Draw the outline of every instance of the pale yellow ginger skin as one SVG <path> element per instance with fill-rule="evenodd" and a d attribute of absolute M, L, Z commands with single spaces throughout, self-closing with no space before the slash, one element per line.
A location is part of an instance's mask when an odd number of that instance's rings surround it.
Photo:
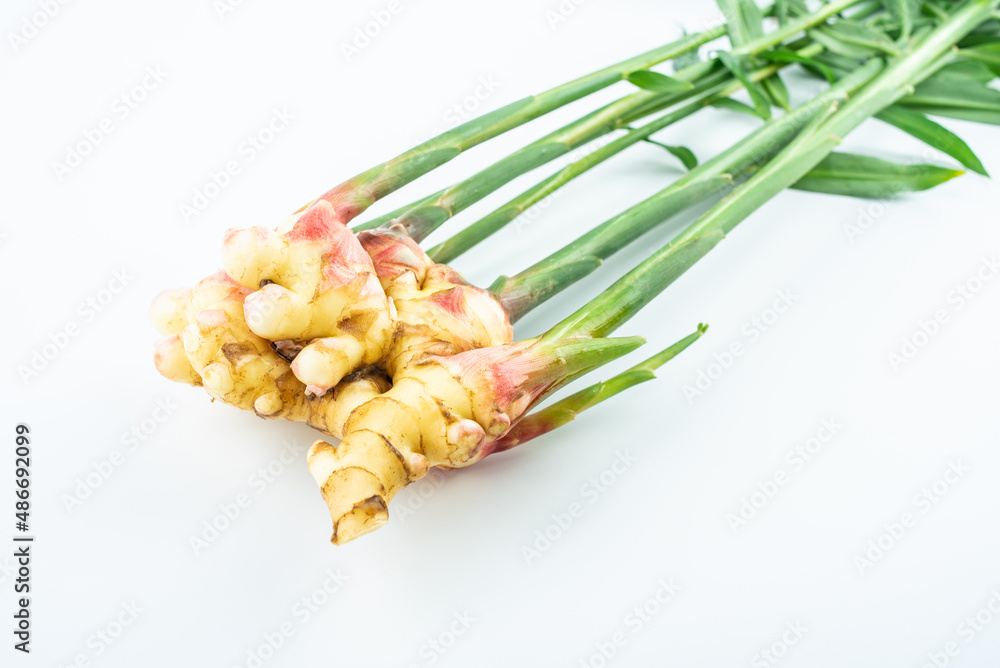
<path fill-rule="evenodd" d="M 480 349 L 453 356 L 427 356 L 419 363 L 405 366 L 393 377 L 393 388 L 355 408 L 345 426 L 344 438 L 337 447 L 320 440 L 311 447 L 308 458 L 310 472 L 320 486 L 334 522 L 332 542 L 339 545 L 378 528 L 388 522 L 388 503 L 403 487 L 426 474 L 431 465 L 455 468 L 471 465 L 489 454 L 492 446 L 530 405 L 546 385 L 528 382 L 530 377 L 553 362 L 548 356 L 530 354 L 531 341 Z"/>
<path fill-rule="evenodd" d="M 251 291 L 241 286 L 221 271 L 205 279 L 189 290 L 167 290 L 157 296 L 149 312 L 155 328 L 167 336 L 155 346 L 154 357 L 156 367 L 164 377 L 181 382 L 204 386 L 213 398 L 270 419 L 278 418 L 306 422 L 314 427 L 339 438 L 351 410 L 388 388 L 389 384 L 380 373 L 360 374 L 339 384 L 336 391 L 311 400 L 307 395 L 305 386 L 291 372 L 289 363 L 274 350 L 269 342 L 251 331 L 244 318 L 244 300 Z"/>
<path fill-rule="evenodd" d="M 254 333 L 270 341 L 293 340 L 306 343 L 292 364 L 292 370 L 313 395 L 324 393 L 357 368 L 377 362 L 388 344 L 393 328 L 391 304 L 380 284 L 370 257 L 360 245 L 355 235 L 334 217 L 333 207 L 327 201 L 319 200 L 302 212 L 293 216 L 275 231 L 260 227 L 229 231 L 224 242 L 224 270 L 241 285 L 252 290 L 244 302 L 245 319 Z"/>
<path fill-rule="evenodd" d="M 383 358 L 383 367 L 394 377 L 397 371 L 429 354 L 450 355 L 469 350 L 508 343 L 513 340 L 513 329 L 502 307 L 488 292 L 469 284 L 456 272 L 445 265 L 435 264 L 404 231 L 397 227 L 362 232 L 358 236 L 362 245 L 372 258 L 383 288 L 394 304 L 397 323 L 397 336 Z"/>
<path fill-rule="evenodd" d="M 308 467 L 320 486 L 334 522 L 333 543 L 341 544 L 385 524 L 389 500 L 408 483 L 421 477 L 433 466 L 464 467 L 481 459 L 527 408 L 534 394 L 520 385 L 529 372 L 548 365 L 551 360 L 526 353 L 531 342 L 512 344 L 512 328 L 500 304 L 487 292 L 470 285 L 448 267 L 434 264 L 405 233 L 393 228 L 354 234 L 333 221 L 329 204 L 320 201 L 273 232 L 257 228 L 228 232 L 225 247 L 225 269 L 188 290 L 165 291 L 150 310 L 156 327 L 167 336 L 156 348 L 157 369 L 170 379 L 204 386 L 214 398 L 265 417 L 302 421 L 343 440 L 338 448 L 319 440 L 309 452 Z M 271 342 L 290 340 L 303 346 L 290 364 Z"/>

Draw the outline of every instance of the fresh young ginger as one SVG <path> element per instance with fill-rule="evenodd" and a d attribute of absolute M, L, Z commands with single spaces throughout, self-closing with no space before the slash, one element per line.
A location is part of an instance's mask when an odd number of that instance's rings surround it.
<path fill-rule="evenodd" d="M 336 219 L 332 205 L 321 199 L 273 231 L 259 228 L 229 231 L 224 244 L 224 269 L 187 290 L 169 290 L 159 294 L 150 311 L 155 327 L 166 336 L 155 348 L 157 370 L 172 380 L 204 386 L 212 397 L 265 418 L 302 421 L 343 441 L 337 447 L 320 440 L 309 450 L 308 465 L 321 490 L 334 522 L 333 543 L 344 543 L 386 523 L 388 501 L 408 483 L 425 475 L 431 466 L 464 467 L 490 454 L 510 428 L 545 392 L 612 351 L 634 349 L 636 339 L 512 340 L 512 327 L 503 308 L 491 294 L 466 282 L 450 268 L 433 263 L 402 228 L 390 226 L 355 234 Z"/>
<path fill-rule="evenodd" d="M 156 328 L 166 336 L 155 348 L 156 368 L 169 379 L 204 387 L 212 397 L 265 418 L 301 421 L 344 441 L 337 447 L 319 440 L 309 452 L 309 468 L 319 484 L 334 521 L 333 543 L 343 543 L 386 523 L 388 501 L 408 483 L 426 474 L 431 466 L 462 467 L 478 461 L 543 392 L 565 375 L 564 343 L 512 342 L 513 332 L 503 307 L 487 292 L 468 284 L 453 269 L 433 263 L 402 229 L 390 227 L 354 234 L 335 219 L 331 205 L 321 199 L 274 231 L 258 228 L 229 231 L 224 244 L 224 268 L 188 290 L 166 290 L 154 300 L 150 315 Z"/>

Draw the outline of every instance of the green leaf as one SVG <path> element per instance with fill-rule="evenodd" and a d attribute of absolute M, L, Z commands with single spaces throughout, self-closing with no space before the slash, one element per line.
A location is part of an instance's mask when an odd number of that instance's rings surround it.
<path fill-rule="evenodd" d="M 935 81 L 958 80 L 971 81 L 983 84 L 989 83 L 997 77 L 987 66 L 980 62 L 969 60 L 960 60 L 941 68 L 925 81 Z"/>
<path fill-rule="evenodd" d="M 790 103 L 789 92 L 779 75 L 777 73 L 761 81 L 762 87 L 773 105 L 781 108 L 786 111 L 790 111 Z"/>
<path fill-rule="evenodd" d="M 972 79 L 950 78 L 931 78 L 919 85 L 912 94 L 901 99 L 899 103 L 903 106 L 917 108 L 928 114 L 948 116 L 968 120 L 996 124 L 996 119 L 1000 119 L 1000 92 Z"/>
<path fill-rule="evenodd" d="M 898 49 L 884 32 L 868 25 L 847 19 L 842 19 L 827 26 L 815 29 L 808 33 L 817 42 L 834 53 L 853 58 L 861 58 L 868 57 L 880 52 L 895 56 L 900 54 Z"/>
<path fill-rule="evenodd" d="M 880 198 L 889 197 L 898 193 L 926 190 L 962 174 L 964 172 L 926 164 L 906 165 L 862 155 L 833 152 L 794 185 L 795 189 L 832 194 L 869 198 Z"/>
<path fill-rule="evenodd" d="M 776 0 L 774 7 L 774 13 L 778 20 L 780 25 L 784 25 L 790 20 L 809 13 L 808 8 L 803 0 Z"/>
<path fill-rule="evenodd" d="M 883 53 L 894 56 L 900 55 L 900 51 L 889 36 L 884 32 L 866 24 L 848 19 L 842 19 L 829 25 L 829 29 L 843 41 L 870 48 Z"/>
<path fill-rule="evenodd" d="M 964 109 L 955 107 L 943 106 L 922 106 L 918 108 L 924 113 L 931 116 L 946 117 L 973 122 L 1000 126 L 1000 111 L 973 109 Z"/>
<path fill-rule="evenodd" d="M 979 159 L 967 144 L 959 137 L 947 129 L 918 112 L 893 105 L 878 114 L 876 118 L 892 125 L 918 139 L 930 146 L 954 158 L 968 169 L 985 176 L 989 175 Z"/>
<path fill-rule="evenodd" d="M 681 161 L 681 162 L 688 171 L 698 166 L 698 162 L 697 158 L 691 150 L 683 146 L 673 146 L 661 143 L 651 139 L 646 139 L 647 142 L 653 144 L 662 148 L 669 152 Z"/>
<path fill-rule="evenodd" d="M 833 70 L 826 65 L 814 59 L 806 57 L 792 51 L 780 49 L 766 52 L 760 55 L 761 58 L 770 62 L 779 63 L 799 63 L 824 77 L 827 81 L 832 83 L 836 78 Z"/>
<path fill-rule="evenodd" d="M 721 51 L 716 55 L 720 61 L 743 85 L 750 97 L 757 115 L 766 120 L 771 119 L 771 114 L 769 101 L 757 84 L 753 82 L 748 73 L 738 59 L 727 52 Z"/>
<path fill-rule="evenodd" d="M 718 5 L 727 23 L 729 39 L 733 47 L 738 47 L 763 35 L 762 16 L 760 9 L 753 0 L 717 0 Z"/>
<path fill-rule="evenodd" d="M 746 104 L 730 98 L 720 98 L 711 102 L 710 105 L 717 108 L 749 114 L 755 117 L 759 118 L 757 111 L 752 107 Z"/>
<path fill-rule="evenodd" d="M 885 8 L 892 16 L 900 27 L 901 35 L 904 39 L 909 38 L 913 28 L 914 22 L 919 12 L 921 3 L 917 0 L 881 0 L 882 4 Z"/>
<path fill-rule="evenodd" d="M 840 55 L 828 50 L 818 55 L 814 59 L 828 67 L 837 74 L 838 77 L 842 77 L 847 74 L 857 69 L 861 63 L 855 58 Z"/>
<path fill-rule="evenodd" d="M 961 49 L 965 49 L 983 45 L 994 44 L 1000 42 L 1000 36 L 995 34 L 987 33 L 973 32 L 961 40 L 957 45 Z"/>
<path fill-rule="evenodd" d="M 995 42 L 965 49 L 959 51 L 959 55 L 976 61 L 981 63 L 990 69 L 995 75 L 1000 76 L 1000 42 Z"/>
<path fill-rule="evenodd" d="M 640 88 L 656 92 L 667 93 L 674 93 L 689 90 L 693 88 L 692 84 L 660 73 L 647 70 L 634 71 L 627 76 L 628 81 Z"/>

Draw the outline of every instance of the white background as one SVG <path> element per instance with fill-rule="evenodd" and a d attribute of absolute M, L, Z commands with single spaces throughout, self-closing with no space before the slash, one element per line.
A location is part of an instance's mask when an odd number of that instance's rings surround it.
<path fill-rule="evenodd" d="M 293 633 L 263 666 L 602 666 L 598 646 L 624 637 L 607 666 L 769 666 L 759 655 L 797 622 L 806 629 L 779 666 L 920 666 L 952 640 L 960 651 L 949 666 L 994 666 L 1000 653 L 1000 618 L 970 636 L 958 625 L 1000 597 L 998 410 L 1000 280 L 987 281 L 961 309 L 948 296 L 1000 251 L 996 185 L 976 174 L 884 205 L 798 192 L 784 192 L 618 333 L 645 335 L 650 343 L 614 371 L 710 322 L 708 334 L 646 385 L 603 405 L 546 438 L 397 497 L 389 526 L 341 548 L 329 545 L 330 519 L 299 452 L 272 484 L 256 486 L 254 473 L 279 459 L 283 441 L 303 450 L 317 435 L 304 426 L 266 422 L 210 401 L 203 391 L 166 382 L 152 367 L 147 305 L 160 289 L 191 284 L 218 267 L 221 236 L 228 227 L 272 224 L 342 179 L 402 151 L 444 127 L 485 76 L 496 89 L 472 105 L 478 114 L 709 25 L 719 17 L 713 2 L 592 0 L 552 27 L 545 13 L 558 3 L 515 0 L 492 4 L 445 0 L 410 0 L 362 51 L 348 60 L 342 47 L 386 3 L 246 2 L 223 14 L 208 0 L 154 4 L 107 0 L 70 2 L 15 51 L 10 41 L 39 5 L 21 0 L 3 5 L 1 274 L 4 288 L 3 463 L 0 475 L 0 540 L 13 535 L 13 431 L 23 421 L 33 431 L 33 653 L 27 657 L 11 650 L 12 559 L 2 548 L 3 665 L 65 666 L 82 656 L 94 666 L 239 666 L 287 621 Z M 534 222 L 512 226 L 455 264 L 481 286 L 537 260 L 576 234 L 661 188 L 680 172 L 674 159 L 646 144 L 580 178 Z M 623 84 L 470 152 L 371 211 L 381 212 L 436 189 L 629 89 Z M 517 327 L 528 337 L 583 303 L 691 217 L 655 231 Z M 757 126 L 751 117 L 712 110 L 661 134 L 663 142 L 689 145 L 703 160 Z M 872 120 L 850 137 L 845 147 L 889 158 L 937 160 L 911 138 Z M 949 319 L 911 361 L 894 370 L 887 357 L 940 308 Z M 253 502 L 197 557 L 189 540 L 241 493 Z M 1000 172 L 999 130 L 945 120 L 969 141 L 991 171 Z M 185 222 L 180 210 L 231 159 L 242 169 L 200 214 Z M 789 480 L 736 532 L 726 517 L 780 470 Z M 60 181 L 53 166 L 107 116 L 114 129 Z M 877 561 L 863 570 L 855 560 L 907 511 L 916 521 Z M 812 460 L 797 469 L 786 457 L 832 417 L 842 427 Z M 277 108 L 295 119 L 249 162 L 240 144 L 266 126 Z M 530 564 L 524 552 L 575 501 L 584 512 Z M 27 381 L 17 371 L 71 323 L 80 331 Z M 735 341 L 745 350 L 699 397 L 683 394 Z M 786 289 L 795 303 L 756 339 L 743 328 Z M 124 119 L 114 101 L 141 83 L 147 66 L 167 74 Z M 913 498 L 947 472 L 952 461 L 968 469 L 927 512 Z M 621 450 L 636 461 L 592 502 L 583 485 L 609 468 Z M 533 173 L 443 228 L 445 236 L 541 178 Z M 306 621 L 296 605 L 338 571 L 346 580 Z M 655 596 L 662 578 L 680 590 L 641 625 L 629 613 Z M 82 504 L 67 501 L 116 450 L 121 461 Z M 108 647 L 97 637 L 132 602 L 143 610 Z M 97 315 L 84 308 L 123 269 L 131 279 Z M 475 621 L 455 639 L 448 629 L 464 613 Z M 134 451 L 124 441 L 131 428 L 150 432 Z M 868 211 L 873 222 L 860 236 L 847 233 Z M 159 401 L 173 407 L 165 421 L 152 420 Z M 798 76 L 800 97 L 819 84 Z"/>

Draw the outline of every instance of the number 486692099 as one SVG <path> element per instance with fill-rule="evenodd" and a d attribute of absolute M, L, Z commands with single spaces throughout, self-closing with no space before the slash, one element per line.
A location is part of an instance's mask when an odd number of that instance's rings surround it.
<path fill-rule="evenodd" d="M 25 424 L 18 424 L 16 428 L 15 471 L 15 482 L 16 486 L 15 495 L 17 499 L 15 506 L 17 523 L 16 528 L 21 531 L 28 531 L 28 525 L 30 506 L 29 498 L 30 494 L 30 430 Z"/>

